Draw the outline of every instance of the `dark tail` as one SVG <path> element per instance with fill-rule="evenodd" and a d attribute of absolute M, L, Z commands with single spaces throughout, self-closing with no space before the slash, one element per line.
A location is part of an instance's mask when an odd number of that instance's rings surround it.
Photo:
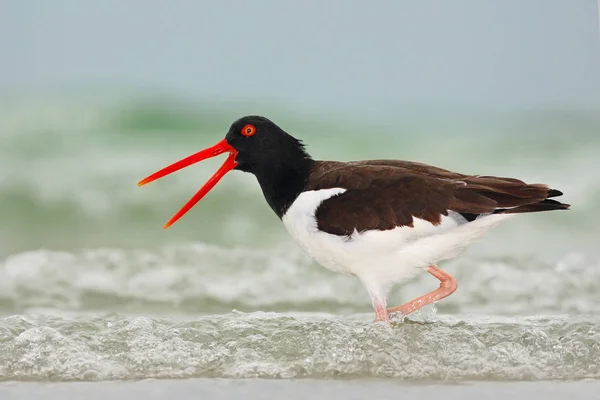
<path fill-rule="evenodd" d="M 566 204 L 555 200 L 546 199 L 535 203 L 519 206 L 512 208 L 504 208 L 498 209 L 493 212 L 495 214 L 507 214 L 526 213 L 546 211 L 559 210 L 567 210 L 570 208 L 570 204 Z M 558 190 L 550 189 L 548 193 L 548 197 L 557 197 L 562 195 L 563 193 Z"/>
<path fill-rule="evenodd" d="M 555 189 L 549 189 L 547 198 L 556 197 L 558 197 L 563 195 L 564 194 L 560 191 Z"/>

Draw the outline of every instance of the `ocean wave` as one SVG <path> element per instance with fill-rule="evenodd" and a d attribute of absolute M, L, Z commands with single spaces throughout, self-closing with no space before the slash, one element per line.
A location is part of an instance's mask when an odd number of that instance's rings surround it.
<path fill-rule="evenodd" d="M 372 316 L 356 316 L 341 319 L 330 315 L 286 315 L 260 312 L 248 314 L 237 312 L 218 316 L 203 316 L 192 320 L 180 321 L 142 317 L 129 318 L 118 315 L 92 318 L 71 318 L 44 316 L 13 316 L 0 319 L 0 380 L 38 380 L 67 381 L 126 380 L 150 378 L 187 378 L 191 377 L 248 378 L 388 378 L 425 381 L 502 380 L 568 380 L 600 377 L 600 321 L 596 319 L 571 319 L 566 317 L 457 319 L 449 317 L 437 318 L 435 322 L 413 322 L 395 323 L 393 327 L 369 322 Z"/>
<path fill-rule="evenodd" d="M 92 310 L 162 313 L 221 313 L 236 309 L 246 311 L 312 311 L 338 313 L 371 312 L 371 306 L 365 290 L 355 277 L 332 273 L 314 263 L 294 246 L 279 246 L 273 250 L 231 248 L 201 244 L 164 247 L 156 250 L 91 249 L 74 252 L 62 252 L 42 250 L 25 252 L 11 256 L 0 264 L 0 312 L 21 312 L 29 309 L 44 308 L 79 311 Z M 579 254 L 572 254 L 551 262 L 527 257 L 481 258 L 467 255 L 443 266 L 460 282 L 458 291 L 437 305 L 443 313 L 469 312 L 483 314 L 518 315 L 570 313 L 600 313 L 600 294 L 596 284 L 600 279 L 600 269 L 597 261 L 591 262 Z M 436 280 L 424 274 L 414 281 L 396 288 L 390 298 L 390 303 L 401 303 L 436 288 Z"/>
<path fill-rule="evenodd" d="M 165 235 L 161 227 L 217 169 L 223 159 L 208 160 L 143 188 L 136 185 L 139 180 L 160 168 L 222 138 L 232 120 L 239 116 L 234 105 L 215 105 L 153 93 L 128 93 L 124 90 L 111 93 L 25 94 L 18 99 L 0 97 L 0 256 L 41 247 L 72 250 L 83 247 L 130 246 L 153 247 L 165 241 L 205 241 L 225 245 L 278 245 L 284 230 L 264 201 L 254 177 L 240 173 L 229 173 L 206 198 Z M 372 158 L 398 158 L 424 162 L 461 172 L 513 176 L 532 182 L 546 182 L 565 193 L 561 200 L 574 205 L 569 213 L 546 213 L 516 218 L 507 225 L 511 227 L 507 239 L 520 235 L 527 238 L 526 252 L 569 251 L 597 252 L 595 220 L 589 218 L 600 205 L 600 169 L 596 167 L 600 145 L 597 116 L 590 112 L 545 112 L 520 115 L 488 116 L 464 114 L 455 117 L 452 130 L 431 116 L 438 115 L 441 110 L 426 110 L 385 129 L 367 121 L 360 123 L 298 115 L 291 117 L 275 110 L 272 114 L 274 119 L 306 142 L 315 158 L 349 160 Z M 478 126 L 471 125 L 472 117 L 477 117 Z"/>

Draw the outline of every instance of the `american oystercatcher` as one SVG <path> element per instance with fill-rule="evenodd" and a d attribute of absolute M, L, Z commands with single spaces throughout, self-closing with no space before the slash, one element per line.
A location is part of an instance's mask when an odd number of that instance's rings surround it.
<path fill-rule="evenodd" d="M 527 184 L 518 179 L 489 176 L 465 175 L 421 163 L 396 160 L 380 160 L 349 162 L 323 161 L 314 160 L 306 151 L 303 144 L 267 118 L 259 116 L 246 116 L 234 122 L 223 140 L 215 145 L 174 163 L 140 181 L 140 186 L 197 162 L 226 152 L 230 154 L 216 173 L 163 227 L 168 228 L 198 202 L 229 171 L 234 169 L 255 174 L 267 203 L 282 221 L 290 234 L 311 257 L 324 267 L 333 271 L 355 275 L 361 280 L 370 296 L 377 320 L 389 322 L 389 313 L 399 312 L 405 315 L 448 296 L 456 290 L 457 284 L 453 277 L 436 266 L 440 261 L 454 258 L 498 223 L 514 214 L 569 209 L 569 205 L 550 199 L 563 194 L 543 184 Z M 440 281 L 440 288 L 406 304 L 387 309 L 386 298 L 392 286 L 405 281 L 424 270 Z"/>

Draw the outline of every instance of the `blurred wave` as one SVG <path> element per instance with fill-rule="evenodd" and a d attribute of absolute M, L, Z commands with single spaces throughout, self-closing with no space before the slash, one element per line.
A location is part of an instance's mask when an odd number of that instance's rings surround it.
<path fill-rule="evenodd" d="M 41 309 L 55 309 L 75 311 L 121 311 L 135 313 L 166 313 L 170 315 L 194 313 L 223 313 L 235 309 L 243 311 L 306 311 L 348 314 L 372 311 L 365 289 L 355 277 L 334 274 L 315 264 L 297 249 L 281 247 L 270 251 L 222 247 L 196 244 L 153 250 L 92 249 L 73 252 L 32 251 L 11 256 L 0 264 L 0 313 L 25 312 Z M 445 314 L 476 313 L 487 315 L 560 314 L 596 314 L 600 312 L 600 292 L 596 289 L 600 277 L 600 263 L 578 254 L 572 254 L 551 262 L 529 257 L 480 258 L 469 256 L 443 266 L 460 281 L 459 291 L 438 305 Z M 437 282 L 425 273 L 420 278 L 410 284 L 396 288 L 389 301 L 400 303 L 436 288 Z"/>

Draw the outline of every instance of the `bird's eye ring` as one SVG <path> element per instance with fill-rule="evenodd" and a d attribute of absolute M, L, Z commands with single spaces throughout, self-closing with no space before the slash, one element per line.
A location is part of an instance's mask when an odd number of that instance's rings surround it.
<path fill-rule="evenodd" d="M 241 134 L 245 136 L 251 136 L 255 134 L 256 133 L 256 129 L 254 125 L 249 124 L 245 126 L 244 126 L 241 131 Z"/>

